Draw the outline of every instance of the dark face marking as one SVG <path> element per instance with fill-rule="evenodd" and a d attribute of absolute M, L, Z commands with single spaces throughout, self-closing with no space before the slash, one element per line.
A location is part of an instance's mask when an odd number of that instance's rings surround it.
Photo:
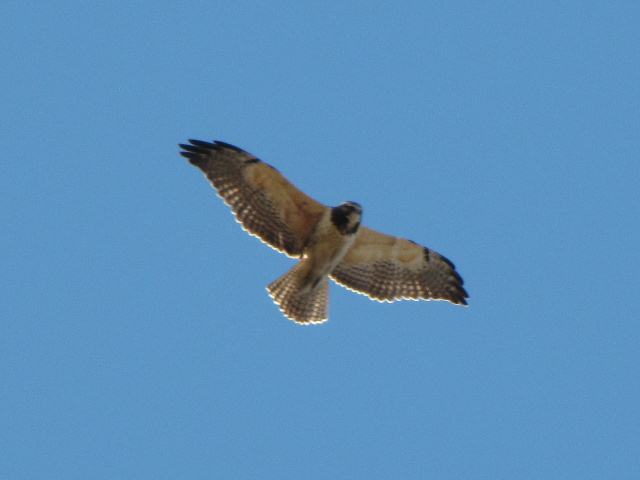
<path fill-rule="evenodd" d="M 426 263 L 429 263 L 430 259 L 430 252 L 428 248 L 426 247 L 424 247 L 424 256 Z"/>
<path fill-rule="evenodd" d="M 261 163 L 260 162 L 260 160 L 256 158 L 251 158 L 247 160 L 246 159 L 245 164 Z"/>
<path fill-rule="evenodd" d="M 360 221 L 358 221 L 354 223 L 351 228 L 347 230 L 347 234 L 352 234 L 356 233 L 360 226 Z"/>
<path fill-rule="evenodd" d="M 360 216 L 361 208 L 359 205 L 348 202 L 337 207 L 332 208 L 331 213 L 331 221 L 342 235 L 350 235 L 356 233 L 360 225 Z"/>
<path fill-rule="evenodd" d="M 345 233 L 348 226 L 348 212 L 342 207 L 334 207 L 331 211 L 331 221 L 341 233 Z"/>

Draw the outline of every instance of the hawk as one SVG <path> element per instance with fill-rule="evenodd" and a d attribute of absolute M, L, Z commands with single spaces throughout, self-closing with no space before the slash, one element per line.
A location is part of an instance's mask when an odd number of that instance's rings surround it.
<path fill-rule="evenodd" d="M 409 240 L 381 233 L 360 225 L 363 209 L 358 203 L 350 201 L 335 207 L 325 206 L 299 190 L 275 168 L 236 146 L 219 141 L 209 142 L 189 139 L 189 144 L 180 144 L 181 154 L 204 173 L 220 196 L 230 207 L 237 220 L 245 230 L 278 251 L 300 260 L 293 268 L 267 286 L 268 293 L 286 317 L 300 324 L 322 323 L 328 319 L 328 277 L 342 286 L 380 302 L 391 302 L 404 299 L 419 300 L 445 300 L 454 304 L 465 305 L 468 295 L 463 286 L 463 281 L 451 261 L 434 251 Z"/>

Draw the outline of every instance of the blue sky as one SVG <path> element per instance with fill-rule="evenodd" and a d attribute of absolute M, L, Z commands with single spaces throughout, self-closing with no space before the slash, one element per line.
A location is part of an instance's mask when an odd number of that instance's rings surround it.
<path fill-rule="evenodd" d="M 0 78 L 3 161 L 0 165 L 3 268 L 0 272 L 0 479 L 233 478 L 631 479 L 640 477 L 640 309 L 638 305 L 640 225 L 640 8 L 636 2 L 145 2 L 110 3 L 5 1 L 0 8 L 3 72 Z M 189 138 L 218 139 L 239 145 L 280 169 L 298 186 L 327 205 L 353 199 L 363 205 L 366 225 L 421 242 L 454 260 L 469 289 L 468 309 L 439 302 L 376 303 L 332 285 L 329 323 L 303 328 L 284 319 L 263 288 L 294 264 L 243 232 L 199 172 L 178 155 L 177 144 Z"/>

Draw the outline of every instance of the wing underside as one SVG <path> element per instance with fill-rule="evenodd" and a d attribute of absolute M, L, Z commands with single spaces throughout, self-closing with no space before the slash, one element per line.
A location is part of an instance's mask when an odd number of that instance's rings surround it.
<path fill-rule="evenodd" d="M 353 247 L 331 274 L 332 279 L 342 286 L 381 302 L 392 302 L 398 300 L 445 300 L 455 304 L 466 305 L 467 293 L 463 286 L 463 281 L 452 262 L 434 251 L 408 240 L 380 233 L 362 226 Z"/>
<path fill-rule="evenodd" d="M 325 206 L 316 201 L 298 189 L 273 167 L 247 152 L 227 143 L 217 141 L 212 143 L 196 140 L 189 140 L 190 144 L 181 144 L 181 154 L 202 171 L 214 187 L 221 198 L 229 205 L 237 220 L 247 232 L 259 238 L 278 251 L 294 257 L 300 256 L 316 224 L 325 210 Z"/>

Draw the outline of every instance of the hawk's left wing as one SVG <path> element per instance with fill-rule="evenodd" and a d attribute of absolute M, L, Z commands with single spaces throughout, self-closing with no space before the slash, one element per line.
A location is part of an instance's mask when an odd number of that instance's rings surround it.
<path fill-rule="evenodd" d="M 310 237 L 316 224 L 327 208 L 298 189 L 273 167 L 238 147 L 218 141 L 212 143 L 198 140 L 189 140 L 190 144 L 181 144 L 182 155 L 203 172 L 215 188 L 220 196 L 231 208 L 237 220 L 247 232 L 259 238 L 275 249 L 291 256 L 300 256 Z"/>
<path fill-rule="evenodd" d="M 362 226 L 358 232 L 354 245 L 330 275 L 334 281 L 347 288 L 366 295 L 375 300 L 390 302 L 403 299 L 447 300 L 455 304 L 466 305 L 467 293 L 463 287 L 463 280 L 455 270 L 454 264 L 434 251 L 408 240 L 380 233 Z"/>

